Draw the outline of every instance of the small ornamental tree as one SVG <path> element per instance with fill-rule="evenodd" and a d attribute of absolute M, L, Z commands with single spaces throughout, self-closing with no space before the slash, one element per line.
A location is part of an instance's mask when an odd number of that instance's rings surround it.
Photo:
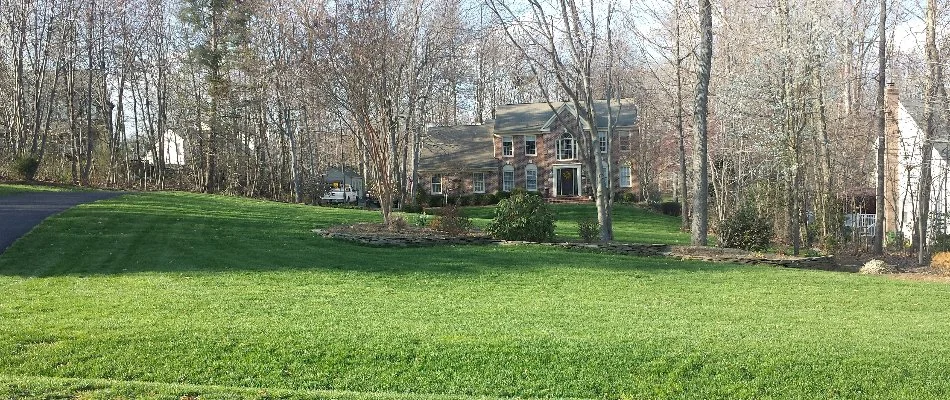
<path fill-rule="evenodd" d="M 554 212 L 540 196 L 517 191 L 509 198 L 501 200 L 497 205 L 495 217 L 489 225 L 487 231 L 494 237 L 506 240 L 516 240 L 542 242 L 550 242 L 554 240 L 555 218 Z"/>
<path fill-rule="evenodd" d="M 38 171 L 40 162 L 36 157 L 22 157 L 15 160 L 14 165 L 14 169 L 21 178 L 27 181 L 33 181 Z"/>

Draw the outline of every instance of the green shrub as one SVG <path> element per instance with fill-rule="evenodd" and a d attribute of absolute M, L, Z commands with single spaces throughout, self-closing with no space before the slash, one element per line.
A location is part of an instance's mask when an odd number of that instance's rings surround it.
<path fill-rule="evenodd" d="M 445 205 L 445 200 L 443 196 L 444 195 L 433 195 L 428 197 L 426 206 L 431 207 L 440 207 Z"/>
<path fill-rule="evenodd" d="M 408 204 L 403 205 L 402 211 L 406 213 L 421 213 L 423 210 L 423 206 L 420 204 L 410 204 L 406 203 Z"/>
<path fill-rule="evenodd" d="M 937 234 L 933 236 L 930 248 L 931 252 L 950 252 L 950 234 Z"/>
<path fill-rule="evenodd" d="M 474 206 L 482 205 L 482 199 L 483 195 L 481 194 L 476 193 L 468 196 L 469 198 L 469 205 Z"/>
<path fill-rule="evenodd" d="M 481 195 L 481 201 L 480 199 L 479 205 L 483 205 L 484 206 L 497 204 L 499 200 L 495 195 L 490 193 L 486 193 Z"/>
<path fill-rule="evenodd" d="M 432 218 L 428 215 L 423 212 L 423 213 L 415 215 L 412 221 L 412 225 L 418 227 L 427 227 L 429 224 Z"/>
<path fill-rule="evenodd" d="M 24 156 L 16 159 L 14 163 L 14 170 L 21 178 L 27 181 L 33 181 L 38 171 L 40 162 L 37 158 L 30 156 Z"/>
<path fill-rule="evenodd" d="M 766 249 L 769 245 L 773 234 L 773 225 L 768 219 L 761 217 L 752 207 L 744 206 L 736 212 L 722 221 L 719 230 L 719 241 L 721 247 L 736 248 L 747 250 L 758 251 Z"/>
<path fill-rule="evenodd" d="M 680 202 L 675 202 L 669 201 L 671 202 L 651 203 L 650 208 L 657 212 L 665 215 L 674 216 L 680 216 L 682 213 L 682 208 Z"/>
<path fill-rule="evenodd" d="M 465 216 L 461 209 L 453 205 L 449 205 L 442 208 L 440 216 L 432 220 L 429 225 L 432 229 L 454 235 L 458 235 L 469 231 L 473 225 L 469 218 Z"/>
<path fill-rule="evenodd" d="M 930 250 L 935 253 L 940 252 L 950 252 L 950 231 L 946 230 L 947 224 L 947 220 L 950 219 L 950 214 L 937 212 L 932 214 L 932 222 L 931 241 Z"/>
<path fill-rule="evenodd" d="M 428 205 L 430 199 L 430 195 L 426 191 L 420 184 L 416 190 L 415 199 L 415 203 L 420 206 Z"/>
<path fill-rule="evenodd" d="M 597 219 L 593 217 L 582 217 L 577 224 L 580 238 L 586 243 L 592 243 L 599 238 L 600 229 L 600 225 Z"/>
<path fill-rule="evenodd" d="M 620 203 L 625 204 L 634 204 L 639 202 L 643 199 L 637 194 L 632 192 L 625 191 L 623 192 L 619 192 L 615 194 L 615 200 Z"/>
<path fill-rule="evenodd" d="M 555 218 L 553 210 L 540 196 L 526 193 L 516 193 L 509 198 L 501 200 L 497 205 L 495 217 L 488 226 L 488 233 L 495 237 L 506 240 L 517 240 L 543 242 L 549 242 L 554 240 Z"/>

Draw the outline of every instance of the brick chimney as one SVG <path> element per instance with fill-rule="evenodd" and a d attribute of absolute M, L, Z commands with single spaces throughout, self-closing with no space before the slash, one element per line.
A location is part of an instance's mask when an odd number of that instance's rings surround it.
<path fill-rule="evenodd" d="M 898 125 L 900 104 L 900 97 L 898 89 L 893 82 L 888 82 L 885 91 L 885 150 L 885 197 L 884 201 L 885 213 L 885 232 L 897 232 L 897 214 L 899 207 L 899 167 L 900 130 Z"/>

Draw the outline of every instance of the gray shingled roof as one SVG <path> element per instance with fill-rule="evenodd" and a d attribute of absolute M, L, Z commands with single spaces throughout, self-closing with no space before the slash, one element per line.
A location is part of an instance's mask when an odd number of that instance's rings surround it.
<path fill-rule="evenodd" d="M 566 105 L 573 111 L 573 105 L 569 102 L 554 102 L 550 104 L 544 102 L 540 103 L 500 105 L 495 111 L 495 133 L 534 132 L 540 131 L 545 124 L 549 121 L 554 114 L 551 110 L 552 106 L 556 111 Z M 619 105 L 614 101 L 610 102 L 615 120 L 615 126 L 632 126 L 636 124 L 638 114 L 637 109 L 632 99 L 621 99 Z M 594 101 L 595 112 L 598 118 L 597 123 L 599 127 L 606 127 L 608 122 L 607 113 L 607 102 L 603 100 Z"/>
<path fill-rule="evenodd" d="M 950 129 L 950 121 L 946 121 L 948 113 L 943 110 L 937 109 L 935 111 L 938 124 L 936 135 L 933 145 L 935 149 L 945 158 L 950 159 Z M 925 104 L 923 100 L 915 98 L 903 98 L 899 100 L 921 130 L 925 130 L 927 122 L 925 116 Z"/>
<path fill-rule="evenodd" d="M 638 110 L 632 99 L 621 99 L 619 103 L 615 102 L 611 102 L 611 111 L 613 115 L 615 126 L 628 127 L 636 124 L 638 116 Z M 596 114 L 598 118 L 598 127 L 606 127 L 608 123 L 607 114 L 607 101 L 595 101 L 594 104 Z"/>
<path fill-rule="evenodd" d="M 492 121 L 488 120 L 484 125 L 467 125 L 447 127 L 435 127 L 429 128 L 421 150 L 419 168 L 421 170 L 470 170 L 493 169 L 498 168 L 499 162 L 494 156 L 494 148 L 492 132 Z"/>
<path fill-rule="evenodd" d="M 540 131 L 542 127 L 554 114 L 551 109 L 552 105 L 555 110 L 558 110 L 564 103 L 558 102 L 550 105 L 546 103 L 515 104 L 503 105 L 496 108 L 495 112 L 494 129 L 496 133 L 523 132 L 525 131 L 534 132 Z"/>

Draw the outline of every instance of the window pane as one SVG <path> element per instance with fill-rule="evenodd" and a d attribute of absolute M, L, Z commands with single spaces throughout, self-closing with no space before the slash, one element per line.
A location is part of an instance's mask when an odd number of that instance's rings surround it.
<path fill-rule="evenodd" d="M 513 141 L 511 136 L 504 136 L 503 139 L 503 156 L 513 156 Z"/>
<path fill-rule="evenodd" d="M 568 134 L 564 134 L 558 141 L 557 145 L 558 149 L 558 160 L 567 160 L 575 158 L 574 149 L 574 140 L 572 135 Z"/>
<path fill-rule="evenodd" d="M 439 174 L 437 174 L 432 176 L 431 183 L 431 190 L 433 194 L 441 194 L 442 192 L 442 176 Z"/>
<path fill-rule="evenodd" d="M 630 166 L 621 166 L 620 171 L 619 178 L 621 187 L 631 187 L 631 170 Z"/>
<path fill-rule="evenodd" d="M 607 151 L 607 143 L 606 132 L 599 132 L 598 135 L 599 144 L 600 152 L 602 153 L 606 153 Z"/>
<path fill-rule="evenodd" d="M 485 191 L 484 173 L 475 173 L 473 177 L 473 188 L 474 192 L 479 193 L 484 193 Z"/>
<path fill-rule="evenodd" d="M 533 166 L 529 166 L 526 170 L 526 190 L 531 191 L 537 191 L 537 169 Z"/>
<path fill-rule="evenodd" d="M 513 167 L 507 166 L 503 172 L 503 186 L 502 190 L 506 192 L 512 191 L 514 187 L 514 171 Z"/>
<path fill-rule="evenodd" d="M 527 135 L 529 136 L 525 136 L 525 155 L 536 155 L 536 137 L 531 135 Z"/>

